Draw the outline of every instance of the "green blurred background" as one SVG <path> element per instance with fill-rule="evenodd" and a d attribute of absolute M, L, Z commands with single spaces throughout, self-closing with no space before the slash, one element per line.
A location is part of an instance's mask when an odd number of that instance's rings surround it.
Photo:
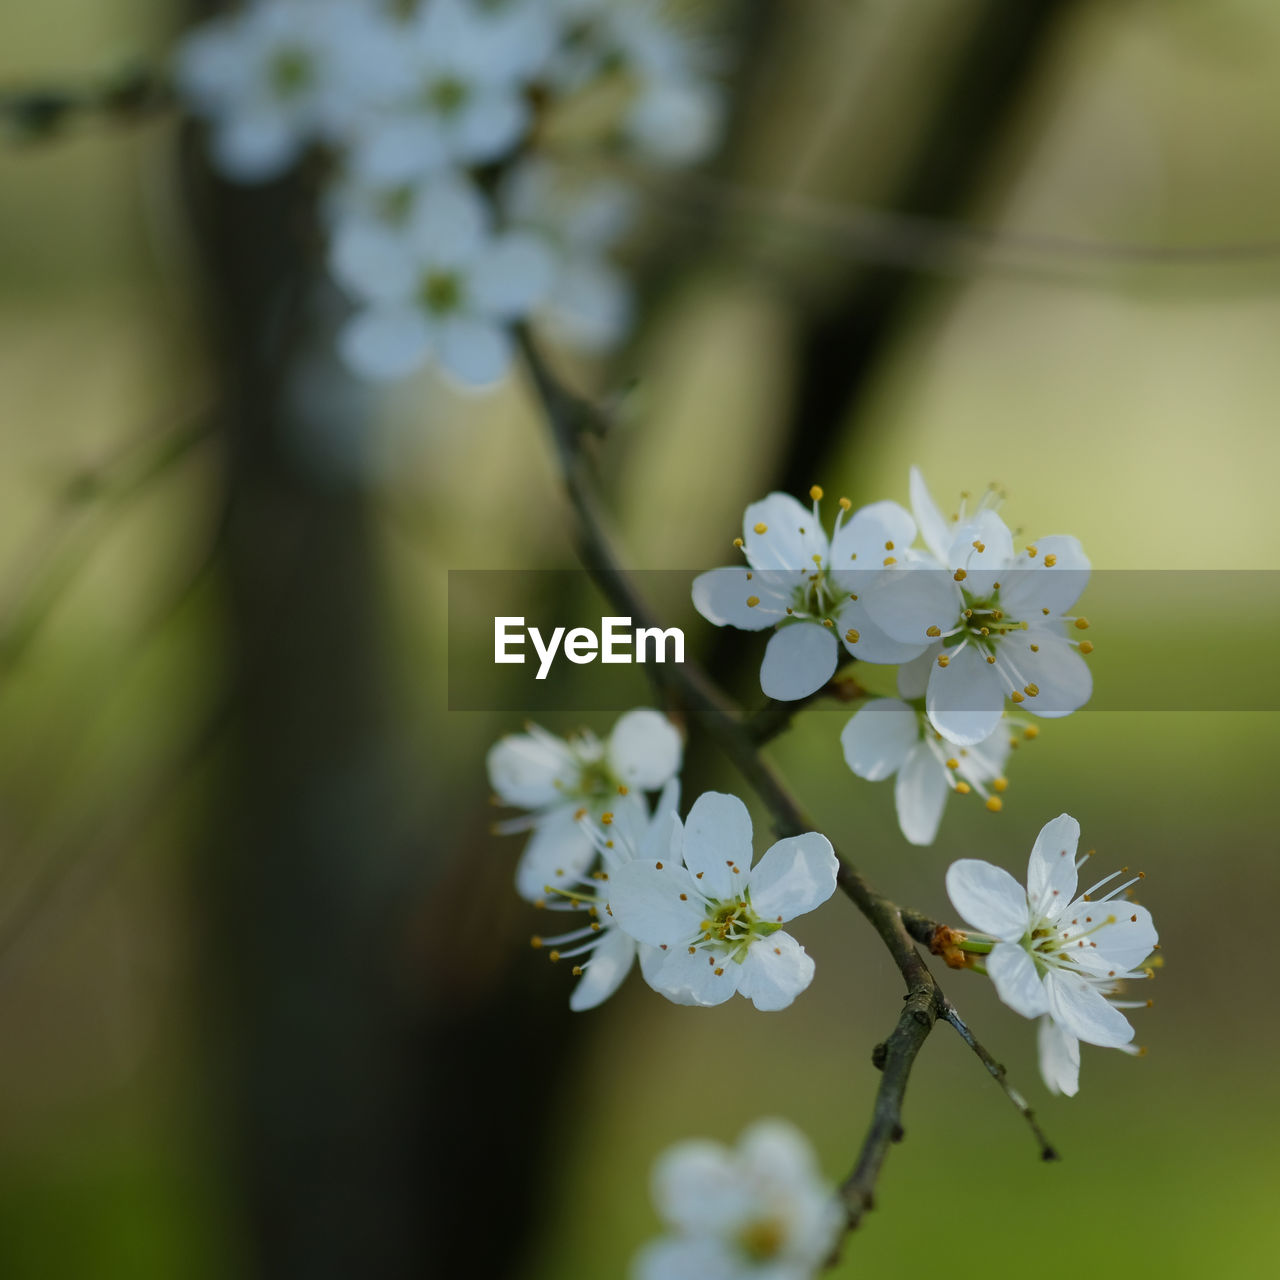
<path fill-rule="evenodd" d="M 176 128 L 163 119 L 0 150 L 0 640 L 0 1276 L 193 1277 L 245 1274 L 249 1232 L 223 1153 L 226 1116 L 212 1086 L 198 836 L 218 795 L 192 739 L 216 698 L 221 667 L 219 598 L 203 571 L 214 535 L 218 457 L 195 444 L 151 484 L 132 485 L 158 441 L 200 419 L 215 389 L 202 338 L 191 231 L 175 168 Z M 1164 263 L 1001 237 L 1180 246 L 1260 244 L 1280 238 L 1280 9 L 1264 0 L 1100 0 L 1064 8 L 964 216 L 995 240 L 921 269 L 912 308 L 811 479 L 856 501 L 906 497 L 907 466 L 920 463 L 940 497 L 997 478 L 1011 491 L 1005 514 L 1029 533 L 1074 532 L 1103 569 L 1272 569 L 1278 545 L 1280 257 Z M 1020 873 L 1039 825 L 1065 808 L 1080 820 L 1100 874 L 1123 863 L 1140 867 L 1166 955 L 1151 1010 L 1134 1013 L 1145 1059 L 1086 1049 L 1078 1098 L 1048 1098 L 1034 1068 L 1034 1033 L 971 975 L 948 975 L 947 989 L 1038 1110 L 1064 1161 L 1043 1167 L 1017 1116 L 946 1028 L 931 1036 L 910 1085 L 904 1145 L 891 1152 L 876 1211 L 848 1244 L 840 1276 L 955 1267 L 991 1275 L 1269 1275 L 1276 1252 L 1277 1021 L 1269 942 L 1280 885 L 1272 801 L 1278 737 L 1272 713 L 1087 712 L 1049 726 L 1013 760 L 1003 814 L 953 799 L 935 848 L 909 849 L 895 830 L 890 789 L 853 780 L 838 755 L 841 711 L 809 711 L 774 754 L 821 827 L 892 897 L 945 917 L 942 872 L 954 857 L 980 854 Z M 639 568 L 721 564 L 745 504 L 777 481 L 780 418 L 795 395 L 794 333 L 877 248 L 815 225 L 813 210 L 881 205 L 932 101 L 937 72 L 980 5 L 793 0 L 781 38 L 756 47 L 731 163 L 687 196 L 728 211 L 713 244 L 701 243 L 655 291 L 653 318 L 614 369 L 574 371 L 604 389 L 639 376 L 605 460 L 624 541 Z M 487 1159 L 533 1145 L 535 1234 L 515 1275 L 613 1277 L 657 1226 L 647 1199 L 648 1166 L 664 1145 L 694 1133 L 729 1140 L 759 1114 L 787 1116 L 811 1135 L 833 1180 L 852 1165 L 877 1083 L 869 1052 L 897 1017 L 898 978 L 854 909 L 836 900 L 796 931 L 819 963 L 815 985 L 791 1010 L 764 1018 L 741 1001 L 710 1011 L 668 1007 L 635 978 L 601 1010 L 505 1045 L 514 1094 L 531 1060 L 554 1063 L 547 1085 Z M 505 896 L 518 844 L 489 837 L 483 750 L 517 718 L 445 711 L 446 569 L 571 566 L 554 469 L 520 386 L 482 402 L 454 400 L 426 377 L 391 394 L 350 451 L 373 501 L 399 723 L 437 842 L 399 978 L 442 1004 L 476 1008 L 515 973 L 530 999 L 560 1005 L 570 980 L 526 951 L 535 915 Z M 0 15 L 0 87 L 76 82 L 163 51 L 182 14 L 159 0 L 49 0 Z M 1178 686 L 1232 667 L 1234 622 L 1186 602 L 1124 645 L 1126 659 Z M 1198 633 L 1202 667 L 1166 667 L 1162 634 Z M 742 787 L 700 750 L 696 785 Z M 479 1221 L 503 1219 L 483 1180 L 470 1189 Z M 1107 664 L 1107 619 L 1094 617 L 1098 670 Z M 655 244 L 681 242 L 678 216 L 653 233 Z M 742 214 L 741 192 L 766 193 L 765 209 Z M 484 1113 L 484 1097 L 436 1100 Z"/>

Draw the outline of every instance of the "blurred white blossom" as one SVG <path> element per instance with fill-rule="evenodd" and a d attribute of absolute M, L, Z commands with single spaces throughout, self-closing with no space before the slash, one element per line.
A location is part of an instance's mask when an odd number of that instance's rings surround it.
<path fill-rule="evenodd" d="M 651 1192 L 659 1215 L 670 1234 L 646 1246 L 635 1260 L 632 1273 L 635 1280 L 809 1280 L 823 1267 L 842 1229 L 844 1217 L 833 1188 L 822 1179 L 811 1145 L 797 1129 L 781 1120 L 761 1120 L 743 1132 L 736 1149 L 708 1140 L 687 1140 L 667 1149 L 655 1164 Z"/>

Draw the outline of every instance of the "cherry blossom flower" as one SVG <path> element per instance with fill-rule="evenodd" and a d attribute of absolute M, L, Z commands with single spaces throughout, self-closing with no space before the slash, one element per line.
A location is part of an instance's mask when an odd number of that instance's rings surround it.
<path fill-rule="evenodd" d="M 819 506 L 824 491 L 816 485 L 809 491 L 814 504 L 809 510 L 790 496 L 775 492 L 746 508 L 742 536 L 734 543 L 744 552 L 748 568 L 718 568 L 699 575 L 693 585 L 693 603 L 710 622 L 751 631 L 777 627 L 767 646 L 761 670 L 761 686 L 767 696 L 783 701 L 807 697 L 828 681 L 837 667 L 840 643 L 853 655 L 872 663 L 904 663 L 924 653 L 931 641 L 906 642 L 891 638 L 871 617 L 866 597 L 883 577 L 883 569 L 908 549 L 917 532 L 911 514 L 894 502 L 881 502 L 862 508 L 845 520 L 852 504 L 842 498 L 830 540 L 822 528 Z"/>
<path fill-rule="evenodd" d="M 380 71 L 394 46 L 390 25 L 372 5 L 351 0 L 261 0 L 239 12 L 204 23 L 186 34 L 177 45 L 174 72 L 178 90 L 196 112 L 212 123 L 211 147 L 215 166 L 230 179 L 250 183 L 280 177 L 313 142 L 339 143 L 348 135 L 380 81 Z"/>
<path fill-rule="evenodd" d="M 606 742 L 587 731 L 565 740 L 531 723 L 522 734 L 505 736 L 487 753 L 488 780 L 501 803 L 531 811 L 525 816 L 498 825 L 502 834 L 533 830 L 516 871 L 516 891 L 527 900 L 553 907 L 573 905 L 547 896 L 580 880 L 597 853 L 591 835 L 581 824 L 579 812 L 598 821 L 605 812 L 619 813 L 644 804 L 631 792 L 659 790 L 680 771 L 682 748 L 679 733 L 659 712 L 642 707 L 620 716 Z M 635 821 L 634 815 L 626 815 L 624 823 Z"/>
<path fill-rule="evenodd" d="M 829 841 L 815 831 L 776 842 L 752 868 L 752 825 L 745 805 L 737 797 L 711 792 L 698 797 L 667 856 L 631 860 L 610 873 L 608 905 L 617 923 L 636 940 L 657 948 L 662 954 L 644 973 L 650 985 L 675 1003 L 708 1006 L 726 1002 L 737 990 L 764 1011 L 786 1008 L 813 980 L 814 962 L 781 924 L 820 905 L 834 893 L 838 864 Z"/>
<path fill-rule="evenodd" d="M 831 1186 L 821 1177 L 811 1145 L 797 1129 L 782 1120 L 758 1120 L 741 1135 L 736 1149 L 708 1140 L 687 1140 L 667 1149 L 655 1164 L 651 1189 L 658 1214 L 671 1233 L 645 1247 L 633 1262 L 633 1280 L 810 1280 L 826 1262 L 845 1220 Z"/>
<path fill-rule="evenodd" d="M 496 161 L 514 149 L 529 128 L 530 114 L 523 89 L 555 48 L 557 31 L 546 8 L 530 3 L 497 7 L 479 5 L 471 0 L 429 0 L 399 26 L 392 52 L 380 74 L 382 105 L 364 116 L 361 130 L 353 140 L 350 167 L 361 180 L 390 184 L 406 183 L 457 166 L 468 167 Z"/>
<path fill-rule="evenodd" d="M 399 228 L 358 220 L 340 225 L 331 248 L 330 263 L 334 276 L 362 306 L 340 333 L 339 352 L 354 373 L 373 379 L 393 379 L 409 374 L 433 355 L 445 371 L 466 387 L 492 386 L 506 374 L 514 355 L 509 325 L 535 307 L 550 285 L 553 264 L 546 247 L 536 236 L 519 232 L 493 233 L 490 206 L 475 189 L 458 178 L 440 180 L 419 194 L 408 222 Z"/>
<path fill-rule="evenodd" d="M 956 743 L 973 745 L 987 738 L 1000 718 L 1007 697 L 1024 709 L 1045 717 L 1062 717 L 1081 707 L 1092 694 L 1092 675 L 1080 654 L 1092 651 L 1092 643 L 1079 636 L 1089 622 L 1068 613 L 1089 581 L 1090 565 L 1077 539 L 1067 536 L 1044 537 L 1015 555 L 1011 533 L 989 503 L 990 492 L 974 515 L 945 520 L 932 500 L 918 470 L 913 468 L 911 478 L 913 510 L 932 557 L 907 559 L 868 596 L 867 607 L 876 624 L 897 641 L 928 641 L 932 667 L 925 702 L 933 727 Z"/>
<path fill-rule="evenodd" d="M 1134 1006 L 1112 999 L 1120 982 L 1151 976 L 1151 970 L 1139 968 L 1157 946 L 1158 938 L 1148 910 L 1123 899 L 1123 892 L 1142 877 L 1136 876 L 1098 896 L 1098 892 L 1123 873 L 1116 871 L 1077 896 L 1077 869 L 1089 855 L 1076 859 L 1080 825 L 1065 813 L 1043 826 L 1029 858 L 1026 890 L 1005 870 L 979 860 L 963 859 L 950 866 L 946 879 L 948 895 L 960 915 L 993 944 L 985 965 L 1002 1001 L 1027 1018 L 1048 1018 L 1040 1027 L 1041 1070 L 1052 1090 L 1074 1094 L 1079 1062 L 1078 1040 L 1105 1047 L 1125 1048 L 1133 1038 L 1134 1030 L 1119 1009 Z"/>

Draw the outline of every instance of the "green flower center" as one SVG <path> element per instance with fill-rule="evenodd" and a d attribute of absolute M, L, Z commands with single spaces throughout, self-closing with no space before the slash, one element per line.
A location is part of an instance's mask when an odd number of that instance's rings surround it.
<path fill-rule="evenodd" d="M 313 83 L 315 76 L 315 66 L 313 58 L 304 50 L 295 48 L 280 50 L 271 61 L 268 73 L 269 81 L 277 96 L 282 99 L 296 98 Z"/>
<path fill-rule="evenodd" d="M 743 1250 L 753 1261 L 762 1262 L 772 1260 L 781 1252 L 786 1236 L 782 1223 L 772 1217 L 751 1221 L 738 1233 L 738 1242 Z"/>
<path fill-rule="evenodd" d="M 419 299 L 425 309 L 435 315 L 440 315 L 455 311 L 460 307 L 462 300 L 462 287 L 459 278 L 452 272 L 429 272 L 424 277 L 419 288 Z"/>
<path fill-rule="evenodd" d="M 458 112 L 470 96 L 470 89 L 466 83 L 453 76 L 444 76 L 427 85 L 423 94 L 423 104 L 445 116 L 450 116 Z"/>
<path fill-rule="evenodd" d="M 744 890 L 741 897 L 724 900 L 712 900 L 710 914 L 701 924 L 701 938 L 697 945 L 701 949 L 723 956 L 739 964 L 744 962 L 751 944 L 777 931 L 782 927 L 780 922 L 772 922 L 761 919 L 751 905 L 749 890 Z"/>

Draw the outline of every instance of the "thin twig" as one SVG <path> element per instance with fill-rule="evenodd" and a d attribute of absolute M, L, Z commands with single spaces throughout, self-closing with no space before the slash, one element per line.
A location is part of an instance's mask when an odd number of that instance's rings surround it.
<path fill-rule="evenodd" d="M 942 997 L 938 1012 L 955 1030 L 980 1060 L 989 1073 L 1029 1125 L 1040 1147 L 1041 1158 L 1046 1161 L 1056 1161 L 1061 1157 L 1041 1129 L 1030 1106 L 1018 1091 L 1009 1084 L 1004 1066 L 996 1061 L 980 1042 L 976 1039 L 954 1006 L 948 999 Z"/>
<path fill-rule="evenodd" d="M 837 885 L 873 926 L 895 962 L 907 988 L 903 1014 L 874 1059 L 883 1072 L 870 1126 L 853 1171 L 842 1190 L 851 1230 L 873 1204 L 874 1190 L 891 1144 L 902 1137 L 902 1108 L 908 1077 L 920 1048 L 939 1016 L 953 1009 L 912 941 L 928 939 L 941 926 L 912 911 L 910 933 L 898 906 L 874 890 L 848 859 L 838 854 Z M 546 365 L 526 329 L 521 328 L 518 337 L 547 418 L 567 492 L 577 518 L 576 534 L 583 566 L 613 605 L 646 626 L 657 623 L 626 573 L 609 537 L 581 445 L 584 436 L 603 434 L 608 425 L 591 403 L 567 392 Z M 680 664 L 650 665 L 650 677 L 665 700 L 676 703 L 692 716 L 733 762 L 767 808 L 780 837 L 815 829 L 779 776 L 758 751 L 758 742 L 741 712 L 695 660 Z M 1024 1103 L 1023 1113 L 1041 1137 Z M 1010 1092 L 1001 1072 L 996 1079 Z"/>

